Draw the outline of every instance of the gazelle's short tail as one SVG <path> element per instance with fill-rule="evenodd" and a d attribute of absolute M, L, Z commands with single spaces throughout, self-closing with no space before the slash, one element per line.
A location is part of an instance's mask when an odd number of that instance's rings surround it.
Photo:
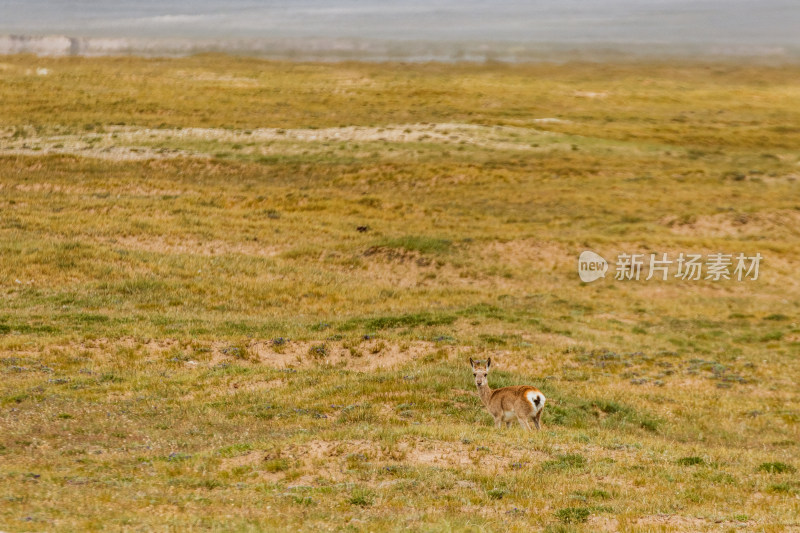
<path fill-rule="evenodd" d="M 540 391 L 536 390 L 531 390 L 526 393 L 526 399 L 530 402 L 536 412 L 542 409 L 544 405 L 546 400 L 544 395 Z"/>

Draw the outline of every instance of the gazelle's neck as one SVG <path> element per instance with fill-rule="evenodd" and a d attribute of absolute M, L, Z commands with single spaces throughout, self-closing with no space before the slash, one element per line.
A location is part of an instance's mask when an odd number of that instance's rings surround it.
<path fill-rule="evenodd" d="M 484 405 L 488 407 L 489 403 L 489 400 L 491 396 L 492 390 L 488 385 L 488 383 L 484 382 L 483 385 L 477 386 L 478 392 L 481 400 Z"/>

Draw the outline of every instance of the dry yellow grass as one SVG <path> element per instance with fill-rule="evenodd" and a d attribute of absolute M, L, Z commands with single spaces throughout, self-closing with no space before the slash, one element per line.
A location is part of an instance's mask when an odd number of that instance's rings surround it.
<path fill-rule="evenodd" d="M 165 59 L 7 57 L 0 58 L 0 373 L 0 529 L 10 531 L 136 530 L 308 530 L 791 531 L 799 528 L 800 268 L 798 69 L 724 65 L 505 65 L 299 64 L 217 56 Z M 617 281 L 579 282 L 575 262 L 585 248 L 613 260 L 620 253 L 761 253 L 764 257 L 758 281 Z M 491 353 L 498 366 L 492 387 L 531 382 L 548 396 L 541 434 L 494 430 L 475 393 L 467 359 Z"/>

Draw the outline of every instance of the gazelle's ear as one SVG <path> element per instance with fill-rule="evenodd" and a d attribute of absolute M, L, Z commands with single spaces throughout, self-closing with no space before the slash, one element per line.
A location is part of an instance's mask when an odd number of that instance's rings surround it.
<path fill-rule="evenodd" d="M 471 366 L 473 367 L 475 366 L 472 358 L 470 357 L 469 361 Z"/>
<path fill-rule="evenodd" d="M 487 370 L 488 370 L 491 364 L 491 360 L 490 356 L 487 360 L 487 364 L 486 366 Z"/>

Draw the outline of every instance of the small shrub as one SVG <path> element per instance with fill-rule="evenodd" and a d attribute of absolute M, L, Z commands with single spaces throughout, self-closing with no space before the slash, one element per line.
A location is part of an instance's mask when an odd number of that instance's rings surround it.
<path fill-rule="evenodd" d="M 338 418 L 338 423 L 357 423 L 362 422 L 371 423 L 376 421 L 376 417 L 371 405 L 358 405 L 351 405 L 344 408 Z"/>
<path fill-rule="evenodd" d="M 314 501 L 311 497 L 299 495 L 292 495 L 291 499 L 294 504 L 305 506 L 309 506 L 314 505 Z"/>
<path fill-rule="evenodd" d="M 238 359 L 246 360 L 250 358 L 249 352 L 246 346 L 242 345 L 237 345 L 233 346 L 229 346 L 222 349 L 222 353 L 225 355 L 234 357 Z"/>
<path fill-rule="evenodd" d="M 583 468 L 586 464 L 586 459 L 579 454 L 567 454 L 563 455 L 559 455 L 556 460 L 547 461 L 542 464 L 543 468 L 548 469 L 552 469 L 565 470 L 573 468 Z"/>
<path fill-rule="evenodd" d="M 348 348 L 350 356 L 354 358 L 358 358 L 363 357 L 363 353 L 357 348 L 353 346 L 349 346 Z"/>
<path fill-rule="evenodd" d="M 210 490 L 223 486 L 222 482 L 218 480 L 214 479 L 203 479 L 198 482 L 197 485 L 198 488 L 204 488 Z"/>
<path fill-rule="evenodd" d="M 245 454 L 249 452 L 253 449 L 251 445 L 247 443 L 240 443 L 221 448 L 216 452 L 223 457 L 234 457 L 239 456 Z"/>
<path fill-rule="evenodd" d="M 349 469 L 358 469 L 363 467 L 364 465 L 368 465 L 368 458 L 365 454 L 359 453 L 354 454 L 349 454 L 346 458 L 346 464 Z"/>
<path fill-rule="evenodd" d="M 767 487 L 767 491 L 771 493 L 800 493 L 800 482 L 784 482 L 782 483 L 772 484 Z"/>
<path fill-rule="evenodd" d="M 508 494 L 507 490 L 500 488 L 494 488 L 487 491 L 487 495 L 492 499 L 499 500 L 503 498 L 504 496 Z"/>
<path fill-rule="evenodd" d="M 367 507 L 373 505 L 374 498 L 372 492 L 367 489 L 361 488 L 357 488 L 353 490 L 348 501 L 350 504 L 362 507 Z"/>
<path fill-rule="evenodd" d="M 325 359 L 328 355 L 328 350 L 326 344 L 320 344 L 316 345 L 311 345 L 308 350 L 308 355 L 314 359 Z"/>
<path fill-rule="evenodd" d="M 381 341 L 371 348 L 370 351 L 371 354 L 376 355 L 383 351 L 386 347 L 386 344 L 382 341 Z"/>
<path fill-rule="evenodd" d="M 678 459 L 677 463 L 680 465 L 687 466 L 703 465 L 705 462 L 701 457 L 695 456 L 689 456 Z"/>
<path fill-rule="evenodd" d="M 406 475 L 412 470 L 408 466 L 401 464 L 391 464 L 383 467 L 382 471 L 388 474 L 398 476 Z"/>
<path fill-rule="evenodd" d="M 592 489 L 594 490 L 580 491 L 573 493 L 573 498 L 585 500 L 591 498 L 606 500 L 611 498 L 611 494 L 606 491 L 601 489 Z"/>
<path fill-rule="evenodd" d="M 166 457 L 167 461 L 175 462 L 179 462 L 189 460 L 191 457 L 191 455 L 179 452 L 172 452 Z"/>
<path fill-rule="evenodd" d="M 657 420 L 647 418 L 640 420 L 639 424 L 641 428 L 651 432 L 657 432 L 659 424 Z"/>
<path fill-rule="evenodd" d="M 507 345 L 507 340 L 503 336 L 486 334 L 479 334 L 479 339 L 485 343 L 491 345 L 499 346 L 503 346 Z"/>
<path fill-rule="evenodd" d="M 772 331 L 760 337 L 759 340 L 763 342 L 777 341 L 782 339 L 784 335 L 782 331 Z"/>
<path fill-rule="evenodd" d="M 579 507 L 567 507 L 559 510 L 555 513 L 556 517 L 563 523 L 567 524 L 580 523 L 586 522 L 591 514 L 589 508 Z"/>
<path fill-rule="evenodd" d="M 264 468 L 267 472 L 274 473 L 288 470 L 289 466 L 288 460 L 284 458 L 274 458 L 265 460 Z"/>
<path fill-rule="evenodd" d="M 440 348 L 434 352 L 428 353 L 422 358 L 422 362 L 427 364 L 430 363 L 434 363 L 442 361 L 447 360 L 448 356 L 447 350 Z"/>

